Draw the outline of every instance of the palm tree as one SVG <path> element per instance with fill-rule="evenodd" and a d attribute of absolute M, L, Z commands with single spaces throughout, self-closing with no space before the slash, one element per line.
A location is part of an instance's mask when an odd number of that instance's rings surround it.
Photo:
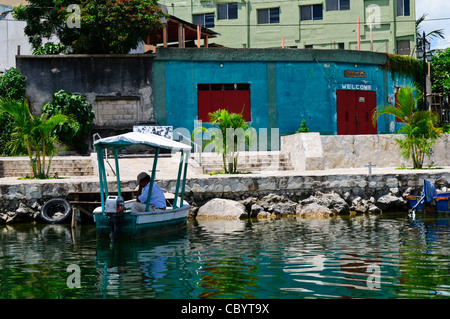
<path fill-rule="evenodd" d="M 62 123 L 67 123 L 76 130 L 79 126 L 73 116 L 68 116 L 60 114 L 49 117 L 47 114 L 43 114 L 39 117 L 32 114 L 29 109 L 26 100 L 21 101 L 5 98 L 0 101 L 0 113 L 8 113 L 13 118 L 14 128 L 9 144 L 13 154 L 23 154 L 25 151 L 29 156 L 34 178 L 47 178 L 49 174 L 52 159 L 56 154 L 64 149 L 58 147 L 60 143 L 52 133 L 56 126 Z M 48 157 L 48 163 L 45 162 Z"/>
<path fill-rule="evenodd" d="M 236 173 L 237 170 L 239 151 L 245 150 L 245 146 L 255 142 L 256 135 L 254 129 L 247 124 L 243 118 L 242 112 L 240 113 L 229 113 L 227 110 L 221 109 L 209 114 L 211 123 L 218 126 L 214 127 L 208 129 L 204 127 L 199 127 L 194 130 L 192 136 L 193 139 L 199 132 L 206 132 L 210 134 L 211 138 L 204 143 L 203 147 L 205 148 L 209 145 L 213 145 L 216 152 L 222 153 L 223 165 L 225 173 Z"/>
<path fill-rule="evenodd" d="M 417 45 L 423 43 L 423 34 L 424 32 L 421 27 L 421 24 L 425 21 L 428 14 L 424 13 L 422 16 L 417 19 L 415 23 L 416 35 L 416 41 Z M 445 38 L 444 33 L 444 29 L 436 29 L 436 30 L 429 31 L 431 32 L 425 34 L 425 38 L 427 39 L 427 38 L 431 39 L 438 38 L 444 39 Z M 414 54 L 414 50 L 413 49 L 412 54 Z"/>
<path fill-rule="evenodd" d="M 425 156 L 431 156 L 432 148 L 442 131 L 440 128 L 435 128 L 438 121 L 438 116 L 431 111 L 418 110 L 417 103 L 422 100 L 422 95 L 420 91 L 411 87 L 404 87 L 399 90 L 395 106 L 389 105 L 380 106 L 373 111 L 372 120 L 375 125 L 379 116 L 386 114 L 393 115 L 404 124 L 397 133 L 403 134 L 404 138 L 395 139 L 400 147 L 402 155 L 407 159 L 412 159 L 413 163 L 413 168 L 422 168 Z M 417 94 L 414 96 L 414 91 Z"/>

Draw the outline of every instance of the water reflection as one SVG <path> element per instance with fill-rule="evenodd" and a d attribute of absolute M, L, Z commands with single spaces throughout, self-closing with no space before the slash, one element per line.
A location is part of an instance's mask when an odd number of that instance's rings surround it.
<path fill-rule="evenodd" d="M 194 222 L 190 229 L 191 232 L 195 232 L 196 236 L 191 236 L 190 245 L 190 253 L 197 257 L 199 281 L 199 287 L 202 291 L 195 297 L 204 298 L 258 298 L 253 292 L 257 291 L 259 270 L 258 265 L 251 261 L 258 255 L 258 249 L 249 243 L 246 248 L 242 236 L 246 234 L 248 225 L 244 222 L 238 222 L 219 220 L 207 220 L 209 221 Z"/>
<path fill-rule="evenodd" d="M 188 223 L 188 227 L 179 233 L 153 238 L 134 240 L 100 241 L 96 240 L 95 225 L 85 225 L 72 229 L 67 225 L 26 225 L 0 226 L 0 298 L 164 298 L 168 299 L 191 298 L 427 298 L 448 298 L 450 294 L 450 279 L 447 272 L 450 267 L 450 231 L 448 215 L 417 215 L 413 221 L 405 213 L 378 216 L 341 217 L 317 220 L 301 219 L 255 220 L 243 221 L 209 220 Z M 81 272 L 81 288 L 69 289 L 66 284 L 67 268 L 71 264 L 79 265 Z"/>
<path fill-rule="evenodd" d="M 419 297 L 424 294 L 434 295 L 437 297 L 450 295 L 450 289 L 449 271 L 450 267 L 449 258 L 450 253 L 449 234 L 450 227 L 449 224 L 450 219 L 448 215 L 437 214 L 439 215 L 429 214 L 431 215 L 420 215 L 411 221 L 409 230 L 402 242 L 402 256 L 401 275 L 398 280 L 405 289 L 400 293 L 404 296 Z"/>
<path fill-rule="evenodd" d="M 61 298 L 68 295 L 78 296 L 80 291 L 68 291 L 66 283 L 68 273 L 66 272 L 68 264 L 81 263 L 75 238 L 82 235 L 85 239 L 82 252 L 83 258 L 82 264 L 86 265 L 95 252 L 87 248 L 90 239 L 95 239 L 95 232 L 84 231 L 80 228 L 73 233 L 69 225 L 34 225 L 25 224 L 21 225 L 4 225 L 0 227 L 0 298 Z M 65 295 L 65 291 L 70 292 Z"/>
<path fill-rule="evenodd" d="M 102 293 L 103 297 L 116 296 L 133 297 L 135 292 L 139 296 L 144 296 L 148 298 L 156 297 L 162 286 L 166 291 L 167 289 L 165 282 L 173 271 L 172 267 L 183 263 L 183 252 L 188 248 L 188 242 L 186 230 L 182 230 L 168 235 L 164 235 L 157 238 L 125 239 L 114 241 L 101 240 L 97 241 L 96 267 L 99 272 L 99 281 L 98 285 Z M 183 267 L 179 267 L 180 275 L 183 276 Z M 181 259 L 174 263 L 177 258 Z"/>

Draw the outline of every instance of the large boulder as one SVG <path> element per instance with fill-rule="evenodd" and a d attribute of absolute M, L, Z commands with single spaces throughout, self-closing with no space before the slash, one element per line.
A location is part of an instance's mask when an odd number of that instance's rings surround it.
<path fill-rule="evenodd" d="M 403 211 L 408 209 L 408 205 L 407 207 L 408 202 L 403 198 L 402 197 L 398 197 L 390 193 L 380 197 L 376 202 L 375 205 L 383 211 Z"/>
<path fill-rule="evenodd" d="M 350 210 L 349 206 L 345 200 L 339 196 L 339 194 L 333 192 L 328 194 L 320 193 L 322 192 L 317 192 L 315 195 L 301 201 L 300 204 L 303 206 L 314 203 L 322 206 L 326 207 L 335 214 L 340 215 L 349 214 Z"/>
<path fill-rule="evenodd" d="M 382 213 L 382 210 L 374 204 L 374 198 L 372 197 L 369 199 L 363 199 L 360 197 L 355 197 L 357 198 L 353 199 L 351 204 L 350 210 L 355 212 L 358 213 L 367 213 L 371 214 Z"/>
<path fill-rule="evenodd" d="M 236 219 L 247 218 L 248 214 L 243 204 L 232 200 L 216 198 L 209 201 L 200 207 L 197 213 L 197 218 L 214 218 L 218 219 L 222 218 L 227 219 Z"/>
<path fill-rule="evenodd" d="M 296 208 L 297 204 L 285 196 L 281 195 L 274 194 L 270 194 L 265 196 L 261 199 L 257 201 L 255 207 L 252 206 L 252 216 L 255 216 L 255 210 L 264 211 L 270 214 L 281 215 L 287 216 L 288 215 L 294 215 L 296 212 Z"/>
<path fill-rule="evenodd" d="M 308 204 L 304 206 L 300 204 L 298 205 L 296 210 L 297 214 L 298 215 L 302 217 L 330 217 L 335 215 L 335 213 L 327 207 L 313 202 Z"/>

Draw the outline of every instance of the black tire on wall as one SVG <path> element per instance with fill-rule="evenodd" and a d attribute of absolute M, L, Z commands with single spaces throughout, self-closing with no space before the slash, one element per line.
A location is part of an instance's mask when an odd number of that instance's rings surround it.
<path fill-rule="evenodd" d="M 43 220 L 48 223 L 62 223 L 66 221 L 71 214 L 72 210 L 70 205 L 65 199 L 59 198 L 56 198 L 46 201 L 42 207 L 40 215 Z"/>

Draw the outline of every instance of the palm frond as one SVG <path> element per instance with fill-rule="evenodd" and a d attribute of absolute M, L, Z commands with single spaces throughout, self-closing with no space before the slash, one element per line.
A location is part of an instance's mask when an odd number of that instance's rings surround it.
<path fill-rule="evenodd" d="M 417 39 L 419 42 L 423 41 L 423 33 L 421 28 L 421 24 L 425 21 L 428 14 L 424 13 L 415 21 L 416 35 Z M 436 29 L 438 30 L 433 30 L 426 34 L 426 38 L 438 38 L 445 39 L 445 30 L 443 29 Z"/>
<path fill-rule="evenodd" d="M 10 114 L 14 121 L 16 126 L 24 125 L 28 122 L 32 115 L 29 110 L 26 100 L 20 101 L 8 98 L 4 98 L 0 100 L 0 113 L 6 113 Z"/>
<path fill-rule="evenodd" d="M 402 111 L 402 110 L 394 106 L 390 105 L 382 105 L 375 109 L 372 115 L 372 122 L 375 127 L 376 124 L 379 116 L 380 116 L 384 114 L 393 115 L 401 121 L 401 122 L 405 123 L 407 122 L 407 118 L 405 118 L 405 114 Z"/>

